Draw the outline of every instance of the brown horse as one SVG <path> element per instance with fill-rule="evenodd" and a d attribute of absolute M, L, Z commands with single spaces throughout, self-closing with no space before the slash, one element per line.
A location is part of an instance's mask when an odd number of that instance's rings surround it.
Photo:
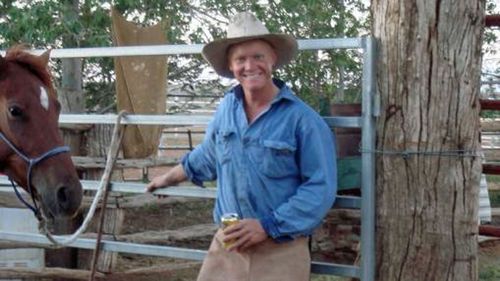
<path fill-rule="evenodd" d="M 32 205 L 21 199 L 26 205 L 32 209 L 37 217 L 41 215 L 38 204 L 46 218 L 67 217 L 73 216 L 79 208 L 82 198 L 82 188 L 69 153 L 69 148 L 63 146 L 63 141 L 58 128 L 58 120 L 61 107 L 52 84 L 50 75 L 47 70 L 49 51 L 37 57 L 25 51 L 23 47 L 18 46 L 9 49 L 4 57 L 0 56 L 0 172 L 5 174 L 25 189 L 32 197 Z"/>

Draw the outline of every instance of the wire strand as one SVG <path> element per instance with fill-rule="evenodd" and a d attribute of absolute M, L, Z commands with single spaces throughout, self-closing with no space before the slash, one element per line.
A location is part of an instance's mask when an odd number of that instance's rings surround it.
<path fill-rule="evenodd" d="M 476 151 L 468 150 L 450 150 L 432 151 L 408 150 L 381 150 L 375 149 L 373 150 L 365 149 L 358 150 L 362 153 L 380 154 L 392 156 L 400 156 L 406 159 L 415 155 L 422 156 L 420 155 L 427 156 L 450 157 L 482 157 L 482 155 Z"/>

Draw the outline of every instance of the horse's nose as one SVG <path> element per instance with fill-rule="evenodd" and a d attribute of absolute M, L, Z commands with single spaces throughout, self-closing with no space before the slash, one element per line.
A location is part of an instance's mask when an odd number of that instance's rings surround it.
<path fill-rule="evenodd" d="M 72 190 L 74 190 L 66 186 L 61 186 L 57 191 L 57 199 L 59 207 L 66 213 L 71 214 L 75 212 L 79 205 L 79 202 L 74 202 L 78 199 L 75 198 L 78 197 Z"/>
<path fill-rule="evenodd" d="M 63 210 L 67 210 L 70 206 L 69 197 L 70 197 L 70 193 L 69 188 L 63 186 L 59 188 L 57 192 L 57 201 L 59 205 Z"/>

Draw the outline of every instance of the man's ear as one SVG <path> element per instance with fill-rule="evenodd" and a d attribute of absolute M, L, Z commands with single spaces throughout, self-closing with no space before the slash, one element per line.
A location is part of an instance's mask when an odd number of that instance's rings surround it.
<path fill-rule="evenodd" d="M 272 66 L 274 70 L 275 68 L 277 63 L 278 57 L 278 56 L 275 50 L 273 49 L 272 53 L 273 55 L 273 61 Z"/>
<path fill-rule="evenodd" d="M 229 49 L 227 52 L 226 63 L 228 67 L 228 68 L 232 73 L 233 71 L 231 64 L 231 54 Z"/>

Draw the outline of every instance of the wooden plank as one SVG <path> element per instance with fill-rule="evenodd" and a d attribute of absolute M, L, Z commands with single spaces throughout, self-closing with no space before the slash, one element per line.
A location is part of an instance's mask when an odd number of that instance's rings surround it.
<path fill-rule="evenodd" d="M 481 110 L 500 110 L 500 100 L 494 100 L 484 99 L 480 99 Z"/>
<path fill-rule="evenodd" d="M 26 208 L 26 206 L 18 199 L 13 190 L 11 191 L 13 192 L 0 192 L 0 207 L 13 208 Z M 26 193 L 22 193 L 21 195 L 26 202 L 31 202 L 31 200 L 30 196 Z"/>
<path fill-rule="evenodd" d="M 482 167 L 482 171 L 484 174 L 493 175 L 500 175 L 500 164 L 483 164 Z"/>
<path fill-rule="evenodd" d="M 483 147 L 483 151 L 482 149 L 485 159 L 489 162 L 496 161 L 500 160 L 500 149 L 484 148 Z"/>
<path fill-rule="evenodd" d="M 82 270 L 59 268 L 51 268 L 47 267 L 38 269 L 34 269 L 17 267 L 11 267 L 9 268 L 5 268 L 0 270 L 0 279 L 21 279 L 36 278 L 37 280 L 40 278 L 62 278 L 74 280 L 88 280 L 91 271 L 86 270 Z M 97 280 L 105 280 L 105 275 L 101 273 L 96 273 Z"/>
<path fill-rule="evenodd" d="M 126 168 L 136 168 L 140 169 L 149 167 L 172 166 L 178 164 L 179 159 L 170 157 L 154 157 L 156 158 L 132 159 L 117 159 L 114 167 L 117 169 Z M 72 158 L 73 162 L 77 168 L 104 168 L 106 164 L 106 159 L 103 157 L 91 157 L 73 156 Z"/>
<path fill-rule="evenodd" d="M 8 249 L 16 249 L 35 248 L 49 249 L 52 247 L 44 245 L 35 243 L 20 242 L 14 241 L 0 240 L 0 248 L 1 250 Z"/>
<path fill-rule="evenodd" d="M 124 210 L 120 208 L 106 208 L 102 233 L 110 240 L 115 240 L 116 236 L 122 231 L 124 218 Z M 105 272 L 107 273 L 112 272 L 116 265 L 118 257 L 118 253 L 101 250 L 99 254 L 96 267 L 99 272 Z M 79 251 L 78 256 L 79 254 L 78 262 L 80 268 L 89 268 L 92 261 L 92 251 Z M 102 208 L 100 208 L 96 213 L 92 222 L 88 230 L 86 230 L 96 232 L 98 221 Z"/>
<path fill-rule="evenodd" d="M 500 228 L 499 226 L 489 225 L 480 225 L 479 228 L 479 235 L 494 237 L 500 237 Z"/>
<path fill-rule="evenodd" d="M 141 244 L 164 245 L 174 245 L 179 246 L 179 244 L 187 244 L 195 242 L 197 243 L 209 245 L 218 227 L 212 223 L 205 224 L 197 224 L 188 226 L 173 230 L 166 230 L 146 231 L 129 234 L 109 234 L 103 235 L 103 240 L 111 240 L 121 242 L 125 242 Z M 81 237 L 95 239 L 98 235 L 95 233 L 86 233 Z"/>
<path fill-rule="evenodd" d="M 78 132 L 85 132 L 89 130 L 93 127 L 93 124 L 69 124 L 61 123 L 60 125 L 59 123 L 59 128 L 63 130 L 68 130 Z"/>
<path fill-rule="evenodd" d="M 494 182 L 490 182 L 492 181 L 488 182 L 488 190 L 491 191 L 500 191 L 500 183 Z"/>
<path fill-rule="evenodd" d="M 500 14 L 495 14 L 497 15 L 486 15 L 485 18 L 485 26 L 489 27 L 496 26 L 500 26 Z"/>
<path fill-rule="evenodd" d="M 173 276 L 175 272 L 186 270 L 191 270 L 196 267 L 200 266 L 201 262 L 186 262 L 184 263 L 168 264 L 157 266 L 146 267 L 129 270 L 122 272 L 113 272 L 107 276 L 106 281 L 112 281 L 135 280 L 144 280 L 143 278 L 147 277 L 153 280 L 173 280 L 172 277 L 176 280 L 180 280 Z"/>
<path fill-rule="evenodd" d="M 500 119 L 496 118 L 495 119 L 489 118 L 482 118 L 480 124 L 481 122 L 481 130 L 484 131 L 495 132 L 499 132 L 500 130 Z"/>

